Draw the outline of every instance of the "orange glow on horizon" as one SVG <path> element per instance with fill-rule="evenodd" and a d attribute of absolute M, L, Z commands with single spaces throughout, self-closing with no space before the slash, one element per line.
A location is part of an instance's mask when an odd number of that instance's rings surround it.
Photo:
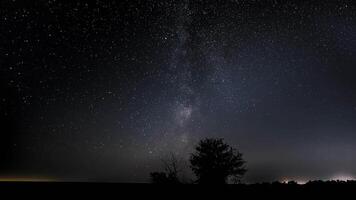
<path fill-rule="evenodd" d="M 0 177 L 0 182 L 50 182 L 59 181 L 57 180 L 52 178 L 36 177 Z"/>

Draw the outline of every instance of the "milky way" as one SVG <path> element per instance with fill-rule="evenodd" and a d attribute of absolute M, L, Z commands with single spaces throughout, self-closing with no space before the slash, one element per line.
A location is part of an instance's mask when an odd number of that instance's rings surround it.
<path fill-rule="evenodd" d="M 333 179 L 337 177 L 356 177 L 356 161 L 354 157 L 356 142 L 356 95 L 355 66 L 356 42 L 355 3 L 349 0 L 327 1 L 235 1 L 106 1 L 80 2 L 3 0 L 0 4 L 0 86 L 1 130 L 0 150 L 1 156 L 0 177 L 46 177 L 50 179 L 137 182 L 149 181 L 149 172 L 162 169 L 161 160 L 172 153 L 181 159 L 186 176 L 190 176 L 187 160 L 195 144 L 201 139 L 207 137 L 221 137 L 244 154 L 249 170 L 244 180 L 248 182 L 282 180 Z"/>

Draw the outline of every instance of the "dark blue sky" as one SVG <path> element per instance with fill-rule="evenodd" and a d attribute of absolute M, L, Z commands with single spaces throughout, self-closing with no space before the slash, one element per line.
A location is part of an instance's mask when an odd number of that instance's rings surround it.
<path fill-rule="evenodd" d="M 3 156 L 0 172 L 0 176 L 50 177 L 61 180 L 104 180 L 126 182 L 147 182 L 149 172 L 160 169 L 160 160 L 172 152 L 185 161 L 198 140 L 207 137 L 221 137 L 243 153 L 249 170 L 244 180 L 249 182 L 295 179 L 299 181 L 356 176 L 356 161 L 354 157 L 356 142 L 356 67 L 356 22 L 356 4 L 350 0 L 328 1 L 238 1 L 106 1 L 80 2 L 3 0 L 0 4 L 0 17 L 1 122 L 4 129 L 1 133 L 0 152 Z"/>

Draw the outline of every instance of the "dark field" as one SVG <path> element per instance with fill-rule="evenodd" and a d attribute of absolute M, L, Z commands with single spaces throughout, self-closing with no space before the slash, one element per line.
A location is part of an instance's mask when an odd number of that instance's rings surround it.
<path fill-rule="evenodd" d="M 274 183 L 266 183 L 246 185 L 247 184 L 229 185 L 211 185 L 207 186 L 201 185 L 167 185 L 128 183 L 94 183 L 72 182 L 0 182 L 0 191 L 2 195 L 10 195 L 13 197 L 27 197 L 31 196 L 49 199 L 57 198 L 80 197 L 95 197 L 100 198 L 112 197 L 116 199 L 126 199 L 136 197 L 154 198 L 163 199 L 197 197 L 214 197 L 218 199 L 230 196 L 236 199 L 251 197 L 264 197 L 285 198 L 289 199 L 298 197 L 325 196 L 329 197 L 334 196 L 338 199 L 352 195 L 356 188 L 356 181 L 340 182 L 336 181 L 324 182 L 314 181 L 316 182 L 310 182 L 304 185 L 299 185 L 292 183 L 288 184 Z"/>

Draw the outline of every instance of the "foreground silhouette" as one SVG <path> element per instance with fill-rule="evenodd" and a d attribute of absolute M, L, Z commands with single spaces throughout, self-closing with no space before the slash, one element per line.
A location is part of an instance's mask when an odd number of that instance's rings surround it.
<path fill-rule="evenodd" d="M 190 167 L 198 179 L 194 183 L 203 184 L 226 184 L 227 182 L 240 183 L 242 176 L 246 173 L 245 162 L 242 158 L 242 154 L 238 151 L 225 143 L 223 139 L 217 138 L 208 138 L 200 141 L 195 148 L 195 152 L 192 153 L 190 157 Z M 162 160 L 164 165 L 164 172 L 153 172 L 150 174 L 151 182 L 161 184 L 175 184 L 182 183 L 179 177 L 178 161 L 172 153 L 170 158 L 166 160 Z"/>
<path fill-rule="evenodd" d="M 68 199 L 68 197 L 75 198 L 102 199 L 106 196 L 114 196 L 119 194 L 119 197 L 128 197 L 132 199 L 135 197 L 142 199 L 143 194 L 145 198 L 161 199 L 168 199 L 172 198 L 181 199 L 185 199 L 188 197 L 200 197 L 198 199 L 227 199 L 231 197 L 241 199 L 244 197 L 247 199 L 253 199 L 260 196 L 264 199 L 276 199 L 278 197 L 283 197 L 283 199 L 309 199 L 315 195 L 316 199 L 322 199 L 323 194 L 329 198 L 333 194 L 337 195 L 335 199 L 350 199 L 354 194 L 356 186 L 356 181 L 325 181 L 311 181 L 304 185 L 275 182 L 271 183 L 218 185 L 186 184 L 171 185 L 160 185 L 158 188 L 156 184 L 122 183 L 104 183 L 94 182 L 90 183 L 80 182 L 0 182 L 0 194 L 6 198 L 7 194 L 12 199 L 15 197 L 23 197 L 26 199 L 33 195 L 35 199 L 42 197 L 49 199 Z"/>
<path fill-rule="evenodd" d="M 204 184 L 226 184 L 229 178 L 235 183 L 239 183 L 243 175 L 246 173 L 245 162 L 242 158 L 242 154 L 224 142 L 223 139 L 207 138 L 208 139 L 201 140 L 195 148 L 195 152 L 191 156 L 190 161 L 192 169 L 197 178 L 197 183 Z"/>
<path fill-rule="evenodd" d="M 152 183 L 165 184 L 177 184 L 181 183 L 181 179 L 180 181 L 178 177 L 179 176 L 179 172 L 181 171 L 178 166 L 178 160 L 174 154 L 172 153 L 171 153 L 169 158 L 165 160 L 162 160 L 162 161 L 164 165 L 164 172 L 153 172 L 150 174 L 151 180 Z"/>

